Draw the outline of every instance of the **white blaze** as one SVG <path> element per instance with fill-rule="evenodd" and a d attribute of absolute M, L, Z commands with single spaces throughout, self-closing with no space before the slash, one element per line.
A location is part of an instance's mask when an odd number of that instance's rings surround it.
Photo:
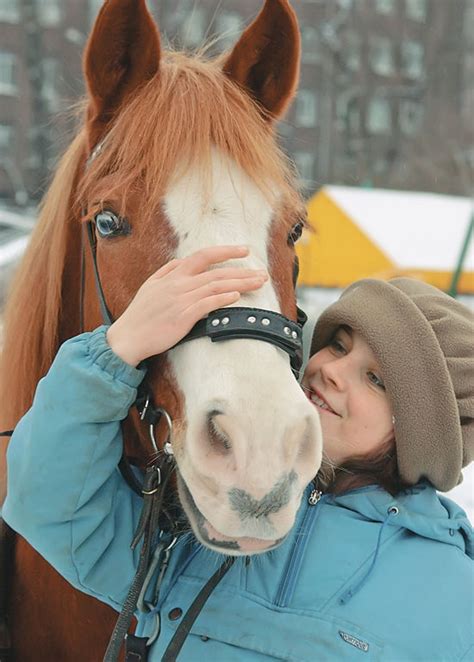
<path fill-rule="evenodd" d="M 172 350 L 169 359 L 185 398 L 184 414 L 187 424 L 183 455 L 179 457 L 179 469 L 200 511 L 222 534 L 272 538 L 271 530 L 266 533 L 263 521 L 260 529 L 253 523 L 242 523 L 229 508 L 228 489 L 232 487 L 242 488 L 257 498 L 263 498 L 280 478 L 296 468 L 298 477 L 292 496 L 296 511 L 301 491 L 317 470 L 320 457 L 320 444 L 311 457 L 307 472 L 297 468 L 298 448 L 310 418 L 319 431 L 317 416 L 290 371 L 289 358 L 282 350 L 262 341 L 233 340 L 214 343 L 206 338 L 188 342 Z M 268 268 L 268 238 L 274 211 L 263 193 L 233 161 L 214 151 L 212 162 L 212 186 L 207 192 L 199 171 L 196 167 L 174 184 L 165 197 L 165 212 L 178 238 L 177 258 L 185 257 L 199 249 L 212 245 L 243 244 L 250 248 L 250 256 L 235 263 L 242 267 Z M 234 451 L 228 465 L 221 458 L 213 470 L 213 457 L 203 457 L 202 446 L 206 415 L 212 409 L 223 410 L 226 416 L 226 431 L 231 439 Z M 255 293 L 243 294 L 236 305 L 260 308 L 281 312 L 273 284 L 269 281 Z"/>

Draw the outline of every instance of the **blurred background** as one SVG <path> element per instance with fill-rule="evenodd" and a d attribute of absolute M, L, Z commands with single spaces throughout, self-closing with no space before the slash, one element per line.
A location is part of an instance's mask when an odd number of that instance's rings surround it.
<path fill-rule="evenodd" d="M 297 165 L 313 231 L 305 232 L 298 246 L 301 268 L 298 292 L 300 302 L 310 315 L 309 334 L 320 310 L 337 298 L 342 288 L 359 277 L 409 275 L 424 279 L 474 307 L 474 248 L 472 243 L 474 196 L 474 0 L 293 0 L 300 21 L 303 49 L 300 88 L 294 104 L 278 128 L 284 148 Z M 74 107 L 84 91 L 81 69 L 81 52 L 102 0 L 0 0 L 0 308 L 4 300 L 8 281 L 23 252 L 36 218 L 36 209 L 60 155 L 72 137 L 76 123 Z M 228 49 L 263 5 L 259 0 L 148 0 L 148 6 L 159 23 L 165 45 L 193 50 L 209 42 L 209 55 Z M 469 472 L 464 484 L 454 492 L 474 517 L 474 471 Z"/>

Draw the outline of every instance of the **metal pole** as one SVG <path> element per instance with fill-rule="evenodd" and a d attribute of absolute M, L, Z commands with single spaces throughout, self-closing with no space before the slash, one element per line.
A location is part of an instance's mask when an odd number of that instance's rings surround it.
<path fill-rule="evenodd" d="M 469 244 L 474 228 L 474 208 L 471 213 L 471 217 L 463 243 L 459 257 L 456 269 L 453 275 L 450 287 L 447 293 L 455 299 L 457 295 L 457 288 L 458 284 L 462 271 L 465 258 Z"/>

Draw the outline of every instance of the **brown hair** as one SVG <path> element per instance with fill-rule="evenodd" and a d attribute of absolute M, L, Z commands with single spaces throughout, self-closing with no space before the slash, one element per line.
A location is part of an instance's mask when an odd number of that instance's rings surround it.
<path fill-rule="evenodd" d="M 383 448 L 369 454 L 356 456 L 335 467 L 325 458 L 315 479 L 316 487 L 325 493 L 340 494 L 361 487 L 371 485 L 378 485 L 394 496 L 408 486 L 399 475 L 397 459 L 394 440 L 390 440 Z"/>
<path fill-rule="evenodd" d="M 270 200 L 283 193 L 290 207 L 304 208 L 302 199 L 296 189 L 295 170 L 290 160 L 276 142 L 273 128 L 264 118 L 252 98 L 222 72 L 222 59 L 208 60 L 198 55 L 189 56 L 183 53 L 167 51 L 160 65 L 159 85 L 154 78 L 136 92 L 133 98 L 119 113 L 104 142 L 104 149 L 91 164 L 80 184 L 78 195 L 81 200 L 95 198 L 98 210 L 104 202 L 112 199 L 123 205 L 126 199 L 136 191 L 137 182 L 141 183 L 144 193 L 142 197 L 147 207 L 157 208 L 167 187 L 192 165 L 199 165 L 209 188 L 211 158 L 215 149 L 232 157 L 236 162 Z"/>

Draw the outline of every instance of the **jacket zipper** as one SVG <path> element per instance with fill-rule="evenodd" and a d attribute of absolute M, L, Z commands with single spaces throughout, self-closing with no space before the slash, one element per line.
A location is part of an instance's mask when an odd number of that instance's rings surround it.
<path fill-rule="evenodd" d="M 293 593 L 296 582 L 301 566 L 304 557 L 304 553 L 309 540 L 311 531 L 316 520 L 316 513 L 319 513 L 320 509 L 314 507 L 324 498 L 322 492 L 313 487 L 307 499 L 308 506 L 304 515 L 303 520 L 296 534 L 290 555 L 289 555 L 282 580 L 278 589 L 275 601 L 276 606 L 286 606 Z"/>

